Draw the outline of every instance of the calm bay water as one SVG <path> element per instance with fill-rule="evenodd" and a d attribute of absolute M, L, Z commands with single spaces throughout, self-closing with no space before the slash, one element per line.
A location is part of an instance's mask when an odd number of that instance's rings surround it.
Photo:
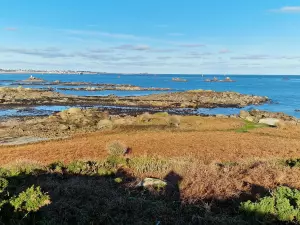
<path fill-rule="evenodd" d="M 254 75 L 240 76 L 238 75 L 230 76 L 231 79 L 237 81 L 230 83 L 212 83 L 203 81 L 208 78 L 212 79 L 215 75 L 204 75 L 204 77 L 197 75 L 121 75 L 117 74 L 113 75 L 72 75 L 50 74 L 36 74 L 35 76 L 50 81 L 60 80 L 61 81 L 81 81 L 97 83 L 122 84 L 130 84 L 145 87 L 164 87 L 173 89 L 175 91 L 182 91 L 196 89 L 201 89 L 219 91 L 233 91 L 245 94 L 249 94 L 267 96 L 272 100 L 272 103 L 259 106 L 250 106 L 245 109 L 253 108 L 277 112 L 283 112 L 300 118 L 300 112 L 294 111 L 300 108 L 300 76 L 269 76 Z M 61 91 L 62 93 L 78 95 L 105 95 L 114 94 L 119 96 L 144 95 L 161 92 L 157 91 L 100 91 L 96 92 L 82 91 Z M 27 79 L 30 75 L 26 74 L 0 74 L 0 86 L 8 86 L 11 82 L 2 80 L 13 80 L 15 81 Z M 220 108 L 214 109 L 199 109 L 198 112 L 208 114 L 233 114 L 238 113 L 240 109 L 230 108 L 224 109 Z M 23 110 L 0 110 L 0 116 L 15 115 L 21 114 Z M 63 109 L 63 107 L 55 107 L 39 107 L 35 109 L 45 112 L 48 114 L 55 110 Z M 173 82 L 171 77 L 178 77 L 189 80 L 187 82 Z M 224 80 L 225 76 L 215 76 Z M 25 115 L 31 115 L 29 110 Z M 35 110 L 35 115 L 40 113 Z M 35 85 L 34 87 L 40 87 Z"/>

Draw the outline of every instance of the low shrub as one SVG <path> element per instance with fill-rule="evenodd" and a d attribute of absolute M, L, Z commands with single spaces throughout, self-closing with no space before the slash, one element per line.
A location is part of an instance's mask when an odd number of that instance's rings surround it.
<path fill-rule="evenodd" d="M 65 166 L 62 162 L 58 161 L 58 162 L 51 163 L 48 167 L 51 172 L 53 172 L 62 173 L 65 168 Z"/>
<path fill-rule="evenodd" d="M 125 144 L 120 142 L 121 141 L 114 141 L 110 143 L 106 146 L 107 152 L 108 150 L 109 155 L 114 156 L 123 156 L 126 152 L 128 148 Z"/>
<path fill-rule="evenodd" d="M 113 170 L 111 169 L 110 169 L 103 167 L 99 167 L 97 171 L 97 174 L 101 176 L 110 176 L 114 174 Z"/>
<path fill-rule="evenodd" d="M 79 161 L 73 161 L 75 162 L 71 162 L 67 167 L 67 171 L 70 173 L 77 174 L 86 174 L 90 175 L 97 174 L 98 168 L 98 164 L 95 162 L 87 161 L 89 162 Z"/>
<path fill-rule="evenodd" d="M 26 160 L 20 160 L 22 161 L 18 161 L 8 166 L 7 169 L 9 172 L 9 176 L 17 176 L 21 174 L 30 174 L 34 172 L 35 171 L 43 170 L 45 168 L 39 163 L 34 161 Z"/>
<path fill-rule="evenodd" d="M 21 193 L 17 196 L 10 199 L 9 203 L 14 207 L 15 211 L 30 212 L 35 212 L 39 210 L 42 207 L 46 205 L 50 204 L 50 198 L 47 194 L 42 192 L 40 188 L 41 187 L 36 187 L 32 186 L 25 191 Z"/>
<path fill-rule="evenodd" d="M 110 155 L 109 157 L 108 155 L 106 162 L 108 163 L 109 167 L 114 168 L 116 168 L 127 164 L 127 163 L 126 159 L 122 156 L 116 155 Z"/>
<path fill-rule="evenodd" d="M 255 202 L 248 201 L 241 204 L 240 209 L 245 215 L 249 217 L 253 217 L 257 220 L 262 220 L 266 222 L 274 222 L 278 221 L 287 222 L 295 222 L 300 223 L 300 191 L 291 189 L 288 187 L 281 186 L 274 190 L 271 196 L 264 197 Z"/>
<path fill-rule="evenodd" d="M 148 157 L 138 157 L 136 158 L 132 158 L 129 162 L 129 167 L 134 171 L 139 174 L 152 173 L 164 174 L 171 170 L 171 166 L 170 163 L 165 160 L 160 159 L 156 158 Z"/>

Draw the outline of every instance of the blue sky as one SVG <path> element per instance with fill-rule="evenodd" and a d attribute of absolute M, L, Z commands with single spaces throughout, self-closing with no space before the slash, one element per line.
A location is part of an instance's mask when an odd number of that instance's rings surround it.
<path fill-rule="evenodd" d="M 1 0 L 0 17 L 0 68 L 64 69 L 115 72 L 183 73 L 211 74 L 300 74 L 300 4 L 299 0 L 165 0 L 51 0 L 47 1 L 35 0 Z"/>

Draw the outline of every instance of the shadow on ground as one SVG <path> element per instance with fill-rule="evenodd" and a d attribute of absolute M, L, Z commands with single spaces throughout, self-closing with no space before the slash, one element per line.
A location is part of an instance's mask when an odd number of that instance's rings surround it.
<path fill-rule="evenodd" d="M 51 225 L 85 224 L 89 225 L 112 224 L 135 224 L 139 225 L 188 224 L 194 225 L 211 224 L 260 224 L 256 221 L 248 221 L 237 213 L 239 202 L 246 200 L 252 199 L 255 194 L 268 192 L 264 188 L 253 185 L 252 192 L 243 194 L 237 198 L 228 199 L 223 201 L 217 201 L 213 199 L 205 199 L 193 204 L 183 202 L 180 197 L 179 184 L 183 178 L 174 171 L 170 171 L 164 179 L 167 183 L 166 187 L 162 189 L 155 188 L 148 190 L 142 187 L 136 187 L 139 179 L 129 174 L 124 169 L 120 169 L 113 175 L 106 176 L 92 175 L 70 174 L 65 171 L 58 172 L 40 171 L 34 171 L 28 175 L 24 173 L 16 176 L 12 176 L 5 178 L 9 181 L 8 192 L 17 194 L 20 193 L 33 185 L 40 186 L 43 191 L 49 194 L 51 201 L 49 205 L 42 207 L 38 212 L 32 213 L 14 212 L 13 208 L 8 206 L 1 209 L 0 214 L 0 219 L 3 224 L 10 225 L 14 224 Z"/>

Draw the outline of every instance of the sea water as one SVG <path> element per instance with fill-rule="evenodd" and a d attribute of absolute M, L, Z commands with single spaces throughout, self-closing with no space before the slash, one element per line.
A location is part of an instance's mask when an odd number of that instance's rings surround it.
<path fill-rule="evenodd" d="M 171 91 L 182 91 L 198 89 L 221 91 L 232 91 L 244 94 L 248 94 L 264 96 L 268 96 L 273 102 L 257 106 L 249 106 L 244 109 L 257 109 L 278 112 L 283 112 L 296 117 L 300 118 L 300 112 L 295 111 L 300 108 L 300 76 L 250 75 L 227 75 L 236 82 L 205 82 L 205 79 L 211 79 L 216 76 L 219 80 L 226 78 L 222 75 L 204 75 L 203 77 L 200 75 L 156 75 L 144 74 L 140 75 L 120 74 L 104 74 L 98 75 L 84 74 L 80 75 L 62 74 L 35 74 L 34 76 L 51 82 L 57 80 L 65 82 L 86 82 L 112 84 L 129 84 L 144 87 L 148 87 L 171 88 Z M 112 94 L 120 96 L 146 95 L 156 93 L 162 93 L 159 91 L 110 91 L 58 91 L 62 93 L 85 96 L 85 95 L 92 96 L 103 96 Z M 0 86 L 11 86 L 12 81 L 19 81 L 27 79 L 30 75 L 26 74 L 0 74 Z M 237 114 L 240 109 L 236 108 L 222 108 L 208 109 L 200 108 L 196 112 L 207 114 Z M 39 106 L 34 109 L 32 115 L 38 115 L 40 110 L 41 114 L 50 114 L 52 111 L 64 109 L 64 107 L 58 107 L 52 106 L 47 107 Z M 0 116 L 24 114 L 24 110 L 13 109 L 5 110 L 0 108 Z M 179 77 L 183 79 L 187 79 L 187 82 L 176 82 L 172 81 L 172 77 Z M 43 86 L 34 85 L 29 87 L 38 88 Z M 26 115 L 31 115 L 30 110 Z M 58 86 L 61 87 L 69 87 L 67 86 Z"/>

